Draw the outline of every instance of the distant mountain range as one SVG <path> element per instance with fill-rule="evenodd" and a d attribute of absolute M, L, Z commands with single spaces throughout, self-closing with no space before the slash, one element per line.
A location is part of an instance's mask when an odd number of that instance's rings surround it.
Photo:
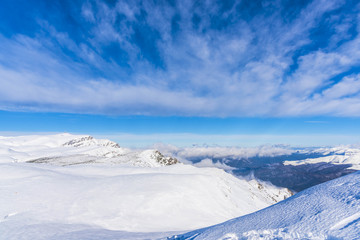
<path fill-rule="evenodd" d="M 298 192 L 321 183 L 352 173 L 360 169 L 360 146 L 345 146 L 322 148 L 294 148 L 284 145 L 268 145 L 250 148 L 235 147 L 203 146 L 196 146 L 188 148 L 177 148 L 173 146 L 165 145 L 156 145 L 161 151 L 174 156 L 184 162 L 200 167 L 214 167 L 221 168 L 236 176 L 248 176 L 270 182 L 275 185 L 291 189 L 293 191 Z"/>

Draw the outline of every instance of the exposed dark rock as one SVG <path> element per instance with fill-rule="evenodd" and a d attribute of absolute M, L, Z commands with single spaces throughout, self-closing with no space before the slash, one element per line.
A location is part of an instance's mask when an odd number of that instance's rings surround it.
<path fill-rule="evenodd" d="M 176 158 L 170 157 L 166 157 L 161 153 L 159 151 L 155 151 L 155 155 L 154 156 L 157 162 L 158 162 L 162 165 L 171 165 L 179 163 L 179 162 Z"/>

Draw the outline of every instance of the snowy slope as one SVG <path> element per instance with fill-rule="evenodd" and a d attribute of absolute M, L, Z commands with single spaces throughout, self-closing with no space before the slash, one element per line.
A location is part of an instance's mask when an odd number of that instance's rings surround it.
<path fill-rule="evenodd" d="M 219 169 L 213 168 L 202 168 L 181 164 L 167 165 L 175 159 L 163 156 L 155 150 L 134 151 L 130 149 L 125 149 L 108 140 L 98 140 L 88 136 L 76 136 L 67 134 L 48 136 L 4 137 L 0 138 L 0 239 L 107 239 L 102 234 L 110 239 L 137 237 L 141 239 L 145 235 L 123 233 L 118 231 L 137 232 L 160 232 L 189 230 L 216 224 L 238 216 L 254 212 L 292 195 L 288 190 L 253 180 L 249 181 L 237 178 Z M 84 237 L 89 232 L 97 238 Z"/>
<path fill-rule="evenodd" d="M 260 186 L 258 182 L 241 180 L 234 177 L 221 170 L 212 168 L 196 168 L 192 166 L 179 164 L 160 168 L 126 167 L 119 165 L 108 166 L 103 164 L 89 165 L 80 165 L 63 167 L 50 165 L 22 163 L 2 163 L 0 167 L 0 239 L 6 239 L 29 223 L 44 224 L 56 223 L 60 224 L 93 225 L 103 229 L 118 230 L 137 232 L 169 231 L 193 229 L 221 222 L 231 218 L 249 213 L 268 206 L 274 203 L 273 196 L 277 195 L 279 200 L 290 195 L 277 187 Z"/>
<path fill-rule="evenodd" d="M 194 240 L 207 239 L 231 240 L 240 239 L 360 239 L 360 172 L 357 172 L 313 187 L 299 193 L 288 199 L 270 207 L 248 215 L 234 219 L 218 225 L 185 234 L 172 237 L 171 239 L 190 239 Z"/>

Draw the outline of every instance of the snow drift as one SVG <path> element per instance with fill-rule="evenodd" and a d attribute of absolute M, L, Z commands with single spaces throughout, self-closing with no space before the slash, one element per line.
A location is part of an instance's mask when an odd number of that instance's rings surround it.
<path fill-rule="evenodd" d="M 360 172 L 357 172 L 313 187 L 299 193 L 275 205 L 251 214 L 231 220 L 221 224 L 192 232 L 182 235 L 174 236 L 170 239 L 184 240 L 187 239 L 191 240 L 210 239 L 228 240 L 245 239 L 352 239 L 359 239 L 360 235 Z"/>

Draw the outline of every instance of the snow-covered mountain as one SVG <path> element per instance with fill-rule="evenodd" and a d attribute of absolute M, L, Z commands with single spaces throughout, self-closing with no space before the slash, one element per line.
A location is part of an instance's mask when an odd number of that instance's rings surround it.
<path fill-rule="evenodd" d="M 199 168 L 178 163 L 175 158 L 163 156 L 158 150 L 134 150 L 123 148 L 111 141 L 95 139 L 89 136 L 79 136 L 67 134 L 47 136 L 0 137 L 0 239 L 106 239 L 105 235 L 109 234 L 109 239 L 131 239 L 118 231 L 139 232 L 161 232 L 190 230 L 222 222 L 232 218 L 250 213 L 269 206 L 290 196 L 292 192 L 255 179 L 249 180 L 234 177 L 222 170 L 214 168 Z"/>
<path fill-rule="evenodd" d="M 31 136 L 9 137 L 0 137 L 0 162 L 22 162 L 45 163 L 59 165 L 69 165 L 85 163 L 119 163 L 138 166 L 156 167 L 174 164 L 178 162 L 176 158 L 168 157 L 164 156 L 158 151 L 154 149 L 144 150 L 132 150 L 120 147 L 117 143 L 103 139 L 96 139 L 90 136 L 82 135 L 58 134 L 45 136 L 41 135 Z"/>
<path fill-rule="evenodd" d="M 316 239 L 320 240 L 331 239 L 360 239 L 360 171 L 352 174 L 318 185 L 299 193 L 288 199 L 270 207 L 248 215 L 234 219 L 218 225 L 195 231 L 182 235 L 176 235 L 169 239 L 176 240 L 206 240 L 213 239 L 224 240 L 253 239 Z"/>
<path fill-rule="evenodd" d="M 338 146 L 340 147 L 326 148 L 320 148 L 313 151 L 314 152 L 322 154 L 323 156 L 315 158 L 307 158 L 302 160 L 294 161 L 285 161 L 284 164 L 287 165 L 291 165 L 295 166 L 307 164 L 326 163 L 337 165 L 351 165 L 349 168 L 351 169 L 360 170 L 360 148 L 351 146 Z"/>
<path fill-rule="evenodd" d="M 96 139 L 91 136 L 84 136 L 86 137 L 81 137 L 73 139 L 62 144 L 64 146 L 82 147 L 87 146 L 100 146 L 116 148 L 120 148 L 120 147 L 117 143 L 104 139 Z"/>

